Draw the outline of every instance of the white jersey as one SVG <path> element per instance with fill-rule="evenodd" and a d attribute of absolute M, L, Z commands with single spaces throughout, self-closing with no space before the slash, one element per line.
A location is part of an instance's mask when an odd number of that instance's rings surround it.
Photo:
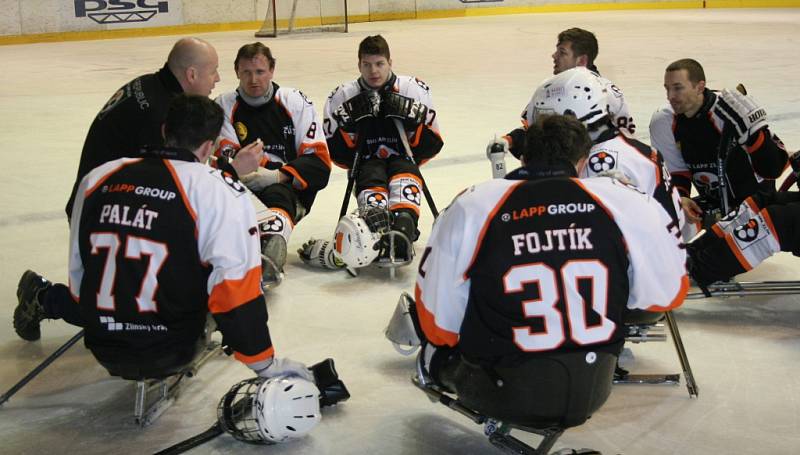
<path fill-rule="evenodd" d="M 624 336 L 621 329 L 623 308 L 664 311 L 681 305 L 688 289 L 685 250 L 679 247 L 679 241 L 668 229 L 671 219 L 654 200 L 614 179 L 600 177 L 585 180 L 558 178 L 535 181 L 493 180 L 474 186 L 458 196 L 436 221 L 427 247 L 422 256 L 416 286 L 416 301 L 420 323 L 427 339 L 436 345 L 458 346 L 463 354 L 479 358 L 495 358 L 521 351 L 533 353 L 546 351 L 619 346 Z M 588 294 L 581 283 L 593 288 Z"/>
<path fill-rule="evenodd" d="M 681 208 L 679 192 L 671 183 L 670 175 L 659 152 L 644 143 L 623 134 L 617 134 L 612 138 L 596 144 L 592 147 L 585 165 L 580 174 L 581 178 L 593 177 L 607 173 L 613 174 L 617 172 L 622 173 L 627 181 L 638 188 L 644 193 L 653 197 L 660 203 L 671 216 L 676 217 L 679 229 L 685 225 L 685 214 Z"/>

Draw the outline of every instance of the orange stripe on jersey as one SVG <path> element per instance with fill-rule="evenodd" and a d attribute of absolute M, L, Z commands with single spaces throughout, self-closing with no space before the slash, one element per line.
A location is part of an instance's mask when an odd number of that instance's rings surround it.
<path fill-rule="evenodd" d="M 712 227 L 712 232 L 717 235 L 717 237 L 721 238 L 725 236 L 726 233 L 716 224 L 715 223 Z"/>
<path fill-rule="evenodd" d="M 419 142 L 420 142 L 422 133 L 422 129 L 424 125 L 424 123 L 420 123 L 416 129 L 413 134 L 413 142 L 409 144 L 411 145 L 409 146 L 414 147 L 418 146 Z M 404 130 L 401 134 L 405 134 Z"/>
<path fill-rule="evenodd" d="M 747 153 L 750 154 L 754 153 L 756 151 L 762 146 L 765 141 L 765 135 L 763 130 L 758 131 L 758 136 L 755 142 L 752 146 L 747 146 L 746 149 Z"/>
<path fill-rule="evenodd" d="M 296 180 L 300 185 L 300 189 L 303 190 L 308 187 L 308 183 L 301 177 L 299 173 L 295 168 L 290 165 L 284 165 L 280 170 L 290 173 Z"/>
<path fill-rule="evenodd" d="M 427 339 L 432 343 L 440 346 L 444 345 L 454 347 L 458 344 L 459 334 L 441 328 L 436 325 L 434 315 L 426 308 L 421 296 L 421 288 L 416 284 L 415 293 L 416 307 L 420 325 Z"/>
<path fill-rule="evenodd" d="M 340 134 L 342 137 L 347 147 L 352 149 L 356 147 L 356 143 L 354 142 L 353 141 L 348 133 L 341 129 L 339 129 Z"/>
<path fill-rule="evenodd" d="M 489 226 L 494 217 L 511 194 L 521 185 L 526 182 L 524 180 L 516 183 L 509 187 L 503 195 L 498 201 L 495 206 L 489 214 L 480 231 L 472 257 L 466 270 L 464 273 L 464 280 L 469 279 L 468 275 L 475 261 Z"/>
<path fill-rule="evenodd" d="M 238 352 L 234 351 L 234 357 L 238 360 L 246 364 L 261 362 L 274 356 L 274 349 L 272 346 L 267 349 L 257 354 L 249 356 Z"/>
<path fill-rule="evenodd" d="M 110 171 L 106 174 L 93 186 L 84 193 L 84 197 L 87 197 L 93 193 L 99 187 L 109 178 L 116 173 L 128 165 L 137 163 L 143 160 L 141 159 L 136 159 L 132 161 L 124 163 Z"/>
<path fill-rule="evenodd" d="M 195 237 L 198 238 L 197 223 L 197 216 L 190 204 L 184 188 L 181 183 L 173 166 L 168 160 L 164 159 L 163 162 L 170 173 L 180 193 L 185 206 L 187 210 L 191 216 L 194 222 L 195 226 Z"/>
<path fill-rule="evenodd" d="M 726 234 L 725 239 L 729 248 L 733 253 L 742 267 L 743 267 L 746 272 L 752 269 L 749 263 L 744 257 L 741 252 L 731 234 Z"/>
<path fill-rule="evenodd" d="M 645 309 L 647 311 L 652 311 L 659 312 L 668 311 L 678 307 L 683 303 L 687 294 L 690 285 L 688 275 L 684 275 L 681 279 L 681 285 L 676 295 L 668 306 L 664 307 L 656 306 L 651 306 Z"/>
<path fill-rule="evenodd" d="M 260 265 L 249 270 L 243 278 L 238 280 L 225 280 L 215 285 L 210 294 L 208 301 L 209 310 L 214 314 L 229 312 L 230 311 L 257 298 L 262 293 L 261 286 L 261 269 Z"/>
<path fill-rule="evenodd" d="M 312 148 L 314 149 L 313 154 L 315 155 L 330 169 L 332 166 L 331 160 L 328 149 L 326 144 L 322 142 L 314 142 L 316 143 L 304 144 L 306 143 L 301 144 L 297 155 L 305 154 L 305 150 Z"/>
<path fill-rule="evenodd" d="M 744 202 L 750 207 L 753 212 L 758 213 L 761 209 L 755 201 L 751 195 L 750 197 L 746 198 Z"/>
<path fill-rule="evenodd" d="M 712 110 L 710 110 L 706 113 L 707 119 L 708 117 L 709 122 L 716 131 L 720 134 L 722 133 L 721 129 L 718 127 L 714 121 Z"/>
<path fill-rule="evenodd" d="M 575 178 L 570 178 L 571 181 L 576 184 L 588 195 L 603 209 L 612 220 L 616 223 L 616 221 L 612 213 L 603 203 L 597 196 L 590 191 L 583 185 L 579 179 Z"/>

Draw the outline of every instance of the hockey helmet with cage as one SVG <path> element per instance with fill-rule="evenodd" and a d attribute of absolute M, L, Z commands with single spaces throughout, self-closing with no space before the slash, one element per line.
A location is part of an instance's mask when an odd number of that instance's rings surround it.
<path fill-rule="evenodd" d="M 218 406 L 218 419 L 221 427 L 235 438 L 245 442 L 257 444 L 270 444 L 283 442 L 289 439 L 301 438 L 310 432 L 321 420 L 319 397 L 320 392 L 314 383 L 302 378 L 291 376 L 280 376 L 266 379 L 258 377 L 242 381 L 233 386 L 223 397 Z"/>
<path fill-rule="evenodd" d="M 587 127 L 606 118 L 609 114 L 607 90 L 597 74 L 584 67 L 575 67 L 555 75 L 542 82 L 535 92 L 529 104 L 526 113 L 526 121 L 532 125 L 540 115 L 548 115 L 557 114 L 574 116 Z"/>
<path fill-rule="evenodd" d="M 341 218 L 335 230 L 335 250 L 340 259 L 349 267 L 354 268 L 364 267 L 372 263 L 378 256 L 380 251 L 379 244 L 381 237 L 379 230 L 379 224 L 374 222 L 368 223 L 367 219 L 372 219 L 376 214 L 370 212 L 376 210 L 386 211 L 382 209 L 370 209 L 368 210 L 358 210 Z M 370 228 L 370 224 L 376 227 L 376 231 Z"/>

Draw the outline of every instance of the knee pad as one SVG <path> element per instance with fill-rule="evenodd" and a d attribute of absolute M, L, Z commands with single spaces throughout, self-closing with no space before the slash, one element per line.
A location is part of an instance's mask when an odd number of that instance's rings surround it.
<path fill-rule="evenodd" d="M 401 209 L 408 209 L 419 217 L 422 197 L 422 180 L 416 175 L 409 173 L 403 173 L 392 176 L 389 183 L 389 209 L 393 211 Z"/>
<path fill-rule="evenodd" d="M 360 191 L 357 196 L 357 203 L 359 208 L 372 207 L 376 207 L 384 209 L 387 209 L 389 205 L 389 196 L 386 188 L 380 187 L 372 187 Z"/>
<path fill-rule="evenodd" d="M 725 235 L 725 240 L 741 265 L 745 270 L 749 270 L 777 252 L 781 251 L 779 240 L 768 211 L 765 209 L 734 229 L 729 233 Z"/>
<path fill-rule="evenodd" d="M 268 208 L 257 213 L 257 220 L 259 228 L 259 232 L 262 239 L 270 235 L 279 235 L 283 237 L 287 244 L 288 244 L 294 225 L 292 218 L 288 212 L 280 208 Z"/>

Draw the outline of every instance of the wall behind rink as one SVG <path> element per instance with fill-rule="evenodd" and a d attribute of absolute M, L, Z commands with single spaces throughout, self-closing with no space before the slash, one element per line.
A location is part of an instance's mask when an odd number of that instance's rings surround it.
<path fill-rule="evenodd" d="M 0 44 L 13 44 L 34 42 L 108 38 L 166 34 L 175 34 L 244 29 L 257 29 L 265 17 L 269 0 L 0 0 Z M 620 0 L 347 0 L 350 22 L 402 19 L 454 17 L 503 14 L 624 9 L 759 7 L 800 7 L 800 0 L 654 0 L 639 2 Z M 321 22 L 321 17 L 342 13 L 344 0 L 297 0 L 296 15 L 300 23 L 311 25 Z M 276 0 L 279 20 L 288 17 L 293 0 Z"/>

